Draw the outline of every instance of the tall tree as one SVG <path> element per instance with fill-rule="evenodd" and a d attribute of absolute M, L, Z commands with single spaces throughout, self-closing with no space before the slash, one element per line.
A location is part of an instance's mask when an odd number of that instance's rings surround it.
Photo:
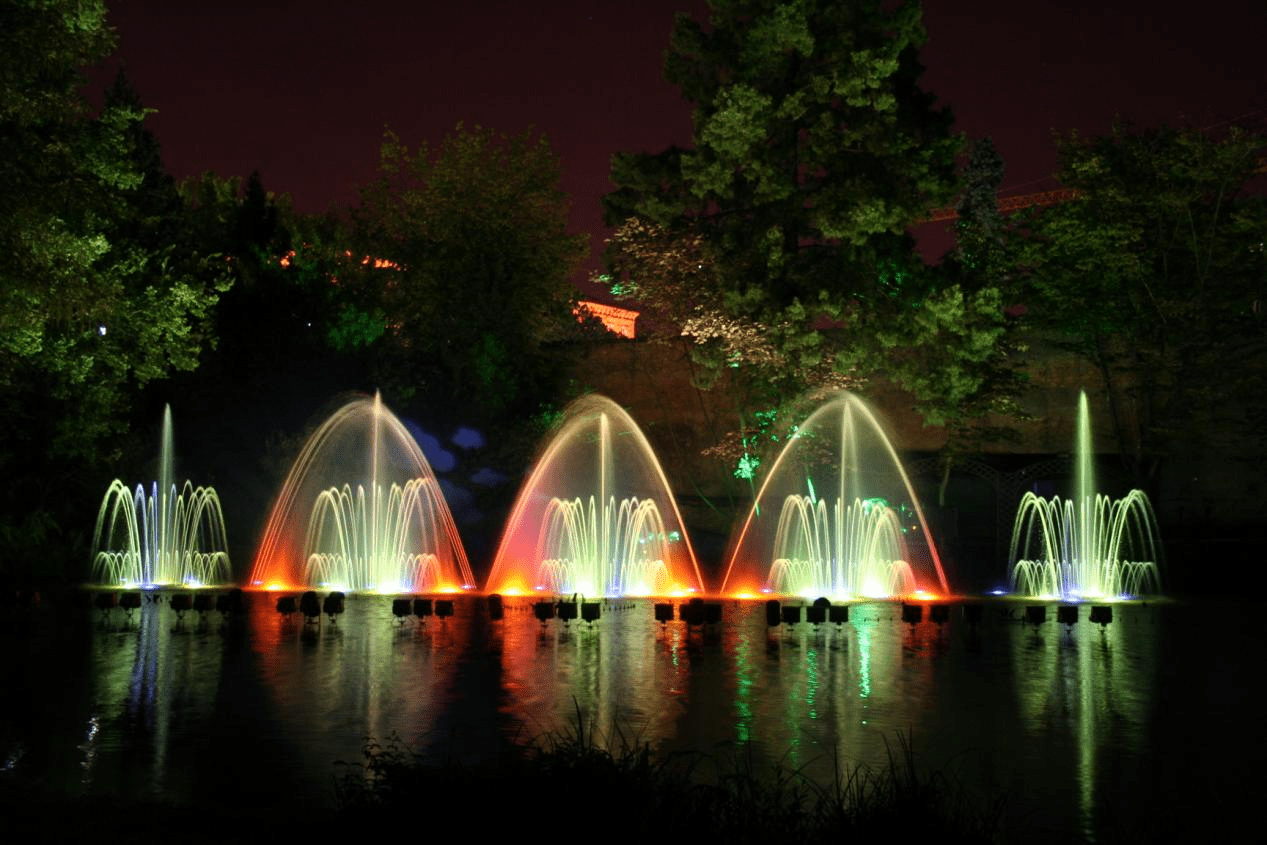
<path fill-rule="evenodd" d="M 119 85 L 95 114 L 84 98 L 81 70 L 107 56 L 115 41 L 98 0 L 16 0 L 0 5 L 0 201 L 0 424 L 6 433 L 0 452 L 0 469 L 24 498 L 0 508 L 0 544 L 7 544 L 6 561 L 50 537 L 67 498 L 57 466 L 74 466 L 79 479 L 117 455 L 135 389 L 176 369 L 193 367 L 208 340 L 209 310 L 228 279 L 207 256 L 182 255 L 156 234 L 180 207 L 160 199 L 171 188 L 148 178 L 157 158 L 141 126 L 146 110 Z"/>
<path fill-rule="evenodd" d="M 1247 405 L 1257 404 L 1261 416 L 1267 345 L 1262 309 L 1267 273 L 1263 244 L 1267 226 L 1267 197 L 1247 190 L 1267 146 L 1262 138 L 1234 129 L 1218 140 L 1198 130 L 1164 128 L 1142 132 L 1120 125 L 1106 136 L 1089 139 L 1073 133 L 1060 144 L 1060 181 L 1082 193 L 1080 199 L 1034 213 L 1024 263 L 1031 269 L 1033 318 L 1098 367 L 1106 387 L 1122 455 L 1128 457 L 1141 483 L 1147 483 L 1175 437 L 1229 412 L 1243 418 Z"/>
<path fill-rule="evenodd" d="M 926 422 L 945 426 L 947 438 L 942 450 L 943 471 L 940 495 L 944 499 L 951 469 L 958 455 L 982 451 L 985 446 L 1017 438 L 1011 423 L 1025 418 L 1018 399 L 1026 381 L 1019 360 L 1026 347 L 1020 340 L 1019 279 L 1015 268 L 1019 231 L 1000 214 L 998 196 L 1005 165 L 989 137 L 973 141 L 961 178 L 962 190 L 956 203 L 955 244 L 936 267 L 925 274 L 929 288 L 923 299 L 924 311 L 912 314 L 911 326 L 932 329 L 918 356 L 907 356 L 895 362 L 901 371 L 893 378 L 915 394 Z M 941 342 L 947 332 L 956 332 L 966 342 L 946 344 Z M 927 313 L 940 310 L 941 317 L 930 321 Z"/>
<path fill-rule="evenodd" d="M 995 356 L 1005 330 L 1000 293 L 988 285 L 968 290 L 926 270 L 907 231 L 936 204 L 948 202 L 956 187 L 955 160 L 962 140 L 950 132 L 951 116 L 917 85 L 924 32 L 918 3 L 743 0 L 716 0 L 707 26 L 680 15 L 666 60 L 666 76 L 695 104 L 693 149 L 614 156 L 611 179 L 619 188 L 605 199 L 608 222 L 619 227 L 608 249 L 609 277 L 633 299 L 675 304 L 669 316 L 694 343 L 699 363 L 745 369 L 753 405 L 767 413 L 809 389 L 884 377 L 912 391 L 930 423 L 940 423 L 967 406 L 963 399 L 984 389 L 979 364 Z"/>
<path fill-rule="evenodd" d="M 118 432 L 129 389 L 178 368 L 191 368 L 207 339 L 204 321 L 224 278 L 215 268 L 189 266 L 200 258 L 176 255 L 173 247 L 152 236 L 180 208 L 174 190 L 150 179 L 151 139 L 139 128 L 146 112 L 123 86 L 117 86 L 95 116 L 82 98 L 80 68 L 103 57 L 114 44 L 100 2 L 31 2 L 5 3 L 0 22 L 6 40 L 0 56 L 0 137 L 6 154 L 0 162 L 0 350 L 7 408 L 22 407 L 31 414 L 15 427 L 59 454 L 89 457 Z M 43 434 L 52 431 L 52 443 L 43 443 Z"/>
<path fill-rule="evenodd" d="M 424 145 L 412 152 L 390 131 L 383 145 L 379 178 L 363 189 L 352 223 L 364 270 L 357 282 L 386 317 L 389 331 L 386 341 L 398 364 L 399 390 L 419 386 L 433 398 L 474 400 L 489 418 L 531 407 L 554 392 L 549 384 L 560 371 L 547 363 L 546 344 L 574 322 L 575 291 L 568 278 L 585 254 L 586 237 L 567 233 L 567 197 L 559 190 L 560 166 L 546 139 L 529 131 L 514 137 L 460 125 L 435 148 Z"/>

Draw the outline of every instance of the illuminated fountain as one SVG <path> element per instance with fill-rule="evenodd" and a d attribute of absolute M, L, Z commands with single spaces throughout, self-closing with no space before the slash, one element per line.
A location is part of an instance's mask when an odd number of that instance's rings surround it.
<path fill-rule="evenodd" d="M 644 435 L 626 412 L 607 398 L 591 395 L 572 404 L 520 492 L 504 534 L 488 582 L 488 591 L 506 594 L 580 594 L 588 596 L 674 595 L 703 590 L 699 569 L 667 480 Z"/>
<path fill-rule="evenodd" d="M 839 600 L 868 597 L 947 595 L 949 587 L 917 498 L 894 449 L 873 412 L 861 399 L 847 392 L 837 392 L 795 429 L 767 474 L 739 534 L 721 590 L 727 595 L 754 596 L 759 593 L 810 598 L 827 597 Z"/>
<path fill-rule="evenodd" d="M 474 587 L 474 580 L 452 517 L 436 479 L 416 440 L 377 395 L 352 401 L 338 410 L 311 435 L 290 471 L 274 505 L 255 560 L 249 584 L 256 588 L 283 589 L 326 587 L 348 592 L 415 593 L 451 592 Z"/>
<path fill-rule="evenodd" d="M 212 487 L 195 487 L 188 480 L 178 487 L 174 479 L 171 411 L 169 405 L 164 412 L 161 437 L 159 476 L 147 492 L 142 484 L 130 491 L 119 479 L 112 481 L 102 501 L 94 532 L 93 580 L 109 585 L 150 587 L 180 585 L 191 587 L 229 583 L 231 574 L 223 516 L 217 494 Z"/>
<path fill-rule="evenodd" d="M 1085 390 L 1080 396 L 1078 408 L 1073 498 L 1062 500 L 1058 495 L 1047 500 L 1027 491 L 1022 498 L 1015 521 L 1010 555 L 1012 591 L 1025 595 L 1072 599 L 1126 597 L 1160 593 L 1160 547 L 1155 517 L 1146 493 L 1136 488 L 1119 500 L 1096 491 L 1090 418 Z"/>

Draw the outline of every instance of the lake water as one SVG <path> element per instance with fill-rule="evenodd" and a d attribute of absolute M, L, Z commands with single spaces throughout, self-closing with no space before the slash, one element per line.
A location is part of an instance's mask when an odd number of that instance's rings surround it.
<path fill-rule="evenodd" d="M 1016 839 L 1152 837 L 1183 832 L 1204 840 L 1255 811 L 1267 734 L 1256 688 L 1263 661 L 1264 622 L 1249 604 L 1206 601 L 1114 606 L 1115 620 L 1104 629 L 1083 617 L 1071 630 L 1056 622 L 1054 606 L 1041 626 L 1019 623 L 1020 605 L 987 603 L 981 624 L 969 627 L 955 606 L 948 624 L 903 624 L 897 604 L 854 604 L 847 624 L 767 627 L 763 604 L 726 603 L 721 624 L 704 629 L 655 622 L 649 601 L 611 602 L 597 624 L 538 622 L 527 603 L 508 603 L 504 621 L 489 622 L 482 599 L 461 596 L 454 618 L 396 625 L 388 597 L 351 597 L 339 623 L 314 628 L 276 614 L 271 596 L 256 594 L 243 625 L 222 626 L 219 614 L 187 614 L 181 624 L 167 604 L 146 602 L 128 625 L 119 609 L 103 624 L 97 611 L 20 610 L 0 634 L 10 667 L 0 715 L 0 775 L 58 793 L 150 798 L 212 808 L 237 801 L 328 807 L 342 770 L 334 761 L 359 762 L 364 738 L 397 735 L 413 750 L 474 763 L 491 756 L 504 738 L 524 739 L 575 728 L 579 712 L 586 731 L 725 761 L 739 752 L 823 782 L 858 765 L 882 769 L 904 735 L 913 743 L 918 764 L 950 775 L 982 803 L 1003 796 L 1005 833 Z"/>

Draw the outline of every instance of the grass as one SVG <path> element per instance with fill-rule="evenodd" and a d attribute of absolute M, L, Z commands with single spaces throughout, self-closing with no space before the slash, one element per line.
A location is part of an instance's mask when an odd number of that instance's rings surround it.
<path fill-rule="evenodd" d="M 662 756 L 617 730 L 600 741 L 578 712 L 575 725 L 568 731 L 509 746 L 496 763 L 476 767 L 430 761 L 412 753 L 395 735 L 382 743 L 367 739 L 363 763 L 346 765 L 337 787 L 340 814 L 374 816 L 376 829 L 408 828 L 439 817 L 468 819 L 470 824 L 520 828 L 540 825 L 545 834 L 564 826 L 571 832 L 615 832 L 619 840 L 648 836 L 724 838 L 726 842 L 811 841 L 809 837 L 864 834 L 935 837 L 938 842 L 999 842 L 1002 802 L 984 806 L 972 801 L 953 778 L 942 772 L 923 772 L 917 764 L 909 735 L 900 735 L 884 769 L 839 769 L 831 784 L 816 783 L 799 772 L 776 766 L 760 771 L 744 748 L 727 758 L 699 754 Z"/>

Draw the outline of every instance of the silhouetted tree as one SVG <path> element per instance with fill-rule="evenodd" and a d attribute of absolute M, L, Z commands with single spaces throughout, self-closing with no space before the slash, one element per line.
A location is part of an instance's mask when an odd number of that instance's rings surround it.
<path fill-rule="evenodd" d="M 1209 428 L 1215 420 L 1261 429 L 1267 349 L 1262 303 L 1267 282 L 1267 259 L 1262 248 L 1267 225 L 1267 197 L 1247 190 L 1267 145 L 1262 138 L 1233 129 L 1220 140 L 1195 129 L 1134 130 L 1122 125 L 1103 137 L 1085 138 L 1073 133 L 1060 143 L 1060 181 L 1081 193 L 1079 199 L 1033 213 L 1022 262 L 1030 273 L 1033 321 L 1094 364 L 1104 379 L 1122 454 L 1128 457 L 1141 484 L 1150 478 L 1176 437 Z"/>
<path fill-rule="evenodd" d="M 361 311 L 384 314 L 397 396 L 416 388 L 432 398 L 461 401 L 491 419 L 510 413 L 520 415 L 555 397 L 560 369 L 548 354 L 548 345 L 574 324 L 575 290 L 568 278 L 585 253 L 585 237 L 567 233 L 567 198 L 559 189 L 559 163 L 544 137 L 529 133 L 511 137 L 460 125 L 434 149 L 424 144 L 413 153 L 390 131 L 383 145 L 379 178 L 362 190 L 360 206 L 352 212 L 360 272 L 353 283 L 367 293 Z"/>
<path fill-rule="evenodd" d="M 608 222 L 619 227 L 605 254 L 615 291 L 660 308 L 692 343 L 696 363 L 713 372 L 732 367 L 744 387 L 753 431 L 729 436 L 728 458 L 753 446 L 766 419 L 796 422 L 788 404 L 806 391 L 883 379 L 910 391 L 929 424 L 953 423 L 961 413 L 980 413 L 967 399 L 990 388 L 982 372 L 985 362 L 997 359 L 1006 330 L 1001 292 L 988 284 L 970 289 L 926 268 L 907 230 L 956 190 L 955 159 L 962 141 L 950 132 L 951 118 L 919 84 L 918 50 L 924 39 L 919 5 L 860 0 L 787 4 L 747 0 L 713 2 L 707 26 L 681 15 L 674 28 L 665 73 L 696 106 L 693 148 L 614 156 L 611 179 L 619 188 L 605 199 Z"/>

